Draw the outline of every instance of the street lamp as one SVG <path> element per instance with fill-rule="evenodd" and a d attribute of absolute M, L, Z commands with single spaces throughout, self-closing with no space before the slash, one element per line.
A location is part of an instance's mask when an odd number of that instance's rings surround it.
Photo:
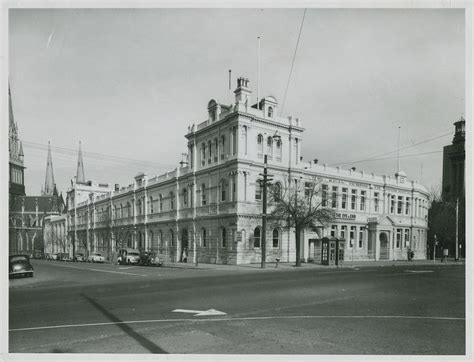
<path fill-rule="evenodd" d="M 271 177 L 268 173 L 267 166 L 267 152 L 265 152 L 264 159 L 264 167 L 263 174 L 259 174 L 264 177 L 261 182 L 263 189 L 262 212 L 262 227 L 261 258 L 261 268 L 265 268 L 266 256 L 266 230 L 267 208 L 267 185 L 272 181 Z M 274 140 L 281 140 L 281 136 L 276 131 L 272 138 Z"/>

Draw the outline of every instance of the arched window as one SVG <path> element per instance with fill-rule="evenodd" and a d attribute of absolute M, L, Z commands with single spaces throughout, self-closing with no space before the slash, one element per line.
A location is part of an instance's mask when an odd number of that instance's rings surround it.
<path fill-rule="evenodd" d="M 226 200 L 226 182 L 225 180 L 221 180 L 220 185 L 220 190 L 221 196 L 220 200 L 221 202 L 225 202 Z"/>
<path fill-rule="evenodd" d="M 232 128 L 232 155 L 236 155 L 237 151 L 237 128 L 236 126 Z"/>
<path fill-rule="evenodd" d="M 267 154 L 270 159 L 273 155 L 273 139 L 272 137 L 268 137 L 267 140 Z"/>
<path fill-rule="evenodd" d="M 201 233 L 201 243 L 202 247 L 206 247 L 207 245 L 207 240 L 206 229 L 204 228 L 202 228 Z"/>
<path fill-rule="evenodd" d="M 205 164 L 206 154 L 206 145 L 203 141 L 201 148 L 202 152 L 201 159 L 202 157 L 201 164 L 203 165 Z"/>
<path fill-rule="evenodd" d="M 214 149 L 215 147 L 214 154 L 214 162 L 217 162 L 218 154 L 218 139 L 217 136 L 214 140 Z"/>
<path fill-rule="evenodd" d="M 276 202 L 280 201 L 281 197 L 281 184 L 278 182 L 274 184 L 272 188 L 273 196 L 273 200 Z"/>
<path fill-rule="evenodd" d="M 174 193 L 172 191 L 169 193 L 170 201 L 170 210 L 174 210 Z"/>
<path fill-rule="evenodd" d="M 130 217 L 131 215 L 131 206 L 129 202 L 127 202 L 126 207 L 126 217 Z"/>
<path fill-rule="evenodd" d="M 263 152 L 263 137 L 260 133 L 257 138 L 257 154 L 258 156 L 262 156 Z"/>
<path fill-rule="evenodd" d="M 212 144 L 210 139 L 208 142 L 208 163 L 211 163 L 212 155 Z"/>
<path fill-rule="evenodd" d="M 138 199 L 137 204 L 137 215 L 141 215 L 142 213 L 142 204 L 141 199 Z"/>
<path fill-rule="evenodd" d="M 255 200 L 258 201 L 262 200 L 262 180 L 257 179 L 255 185 Z"/>
<path fill-rule="evenodd" d="M 159 212 L 162 212 L 163 210 L 163 197 L 161 193 L 159 196 Z"/>
<path fill-rule="evenodd" d="M 222 161 L 225 157 L 225 135 L 222 135 L 221 138 L 221 159 Z"/>
<path fill-rule="evenodd" d="M 276 142 L 276 157 L 278 161 L 281 161 L 282 153 L 282 144 L 281 139 L 278 139 Z"/>
<path fill-rule="evenodd" d="M 153 198 L 154 197 L 150 196 L 149 201 L 149 211 L 152 215 L 154 213 L 154 209 Z"/>
<path fill-rule="evenodd" d="M 187 189 L 183 189 L 183 205 L 185 205 L 186 207 L 187 203 L 188 199 L 187 201 L 188 196 Z"/>
<path fill-rule="evenodd" d="M 205 206 L 207 202 L 206 197 L 206 188 L 205 184 L 202 184 L 201 187 L 201 206 Z"/>
<path fill-rule="evenodd" d="M 272 241 L 273 239 L 273 248 L 278 248 L 279 246 L 279 237 L 280 239 L 279 231 L 278 229 L 274 229 L 273 232 Z"/>
<path fill-rule="evenodd" d="M 223 227 L 221 231 L 221 235 L 222 247 L 225 248 L 226 246 L 226 237 L 227 237 L 226 233 L 226 229 L 224 228 Z"/>
<path fill-rule="evenodd" d="M 156 246 L 154 245 L 153 232 L 151 229 L 149 232 L 148 244 L 148 248 L 146 249 L 156 250 Z"/>
<path fill-rule="evenodd" d="M 256 227 L 254 230 L 254 246 L 255 248 L 259 248 L 260 247 L 261 235 L 261 231 L 260 227 Z"/>
<path fill-rule="evenodd" d="M 269 118 L 273 117 L 273 109 L 272 107 L 268 107 L 268 114 L 267 112 L 268 117 L 271 117 Z"/>
<path fill-rule="evenodd" d="M 174 246 L 174 233 L 172 229 L 170 229 L 169 234 L 170 246 Z"/>

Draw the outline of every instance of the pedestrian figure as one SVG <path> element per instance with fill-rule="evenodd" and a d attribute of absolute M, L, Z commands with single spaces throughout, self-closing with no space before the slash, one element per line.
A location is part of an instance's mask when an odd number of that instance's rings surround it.
<path fill-rule="evenodd" d="M 187 263 L 187 248 L 184 248 L 183 253 L 183 262 L 186 263 Z"/>

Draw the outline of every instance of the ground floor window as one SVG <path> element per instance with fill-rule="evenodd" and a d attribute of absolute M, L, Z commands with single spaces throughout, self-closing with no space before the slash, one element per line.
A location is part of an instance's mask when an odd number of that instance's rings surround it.
<path fill-rule="evenodd" d="M 254 246 L 255 248 L 259 248 L 260 247 L 260 243 L 261 233 L 260 227 L 256 227 L 254 231 Z"/>
<path fill-rule="evenodd" d="M 350 229 L 350 233 L 349 238 L 350 236 L 349 246 L 351 249 L 354 245 L 354 243 L 356 235 L 356 226 L 351 226 Z"/>
<path fill-rule="evenodd" d="M 274 229 L 273 232 L 273 248 L 278 248 L 279 244 L 279 231 L 278 229 Z"/>
<path fill-rule="evenodd" d="M 364 231 L 364 227 L 360 227 L 359 231 L 358 246 L 360 248 L 364 247 L 363 246 Z"/>
<path fill-rule="evenodd" d="M 400 248 L 401 246 L 402 233 L 402 229 L 396 229 L 396 248 Z"/>

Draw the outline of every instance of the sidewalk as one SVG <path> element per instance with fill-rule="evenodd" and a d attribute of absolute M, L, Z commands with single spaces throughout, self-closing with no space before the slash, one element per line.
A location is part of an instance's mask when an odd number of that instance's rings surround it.
<path fill-rule="evenodd" d="M 302 263 L 300 268 L 296 268 L 294 262 L 286 263 L 279 262 L 277 268 L 275 262 L 267 262 L 264 270 L 284 270 L 319 269 L 317 270 L 332 269 L 370 267 L 385 267 L 406 265 L 407 266 L 417 266 L 424 265 L 428 266 L 459 265 L 465 265 L 465 260 L 459 261 L 450 260 L 443 262 L 439 260 L 415 260 L 411 261 L 403 260 L 395 261 L 392 260 L 388 261 L 344 261 L 340 266 L 333 265 L 327 266 L 316 263 Z M 165 268 L 198 269 L 233 271 L 231 270 L 240 271 L 262 270 L 261 263 L 249 264 L 231 265 L 215 264 L 199 263 L 197 267 L 193 262 L 182 263 L 176 262 L 168 262 L 161 267 Z"/>

